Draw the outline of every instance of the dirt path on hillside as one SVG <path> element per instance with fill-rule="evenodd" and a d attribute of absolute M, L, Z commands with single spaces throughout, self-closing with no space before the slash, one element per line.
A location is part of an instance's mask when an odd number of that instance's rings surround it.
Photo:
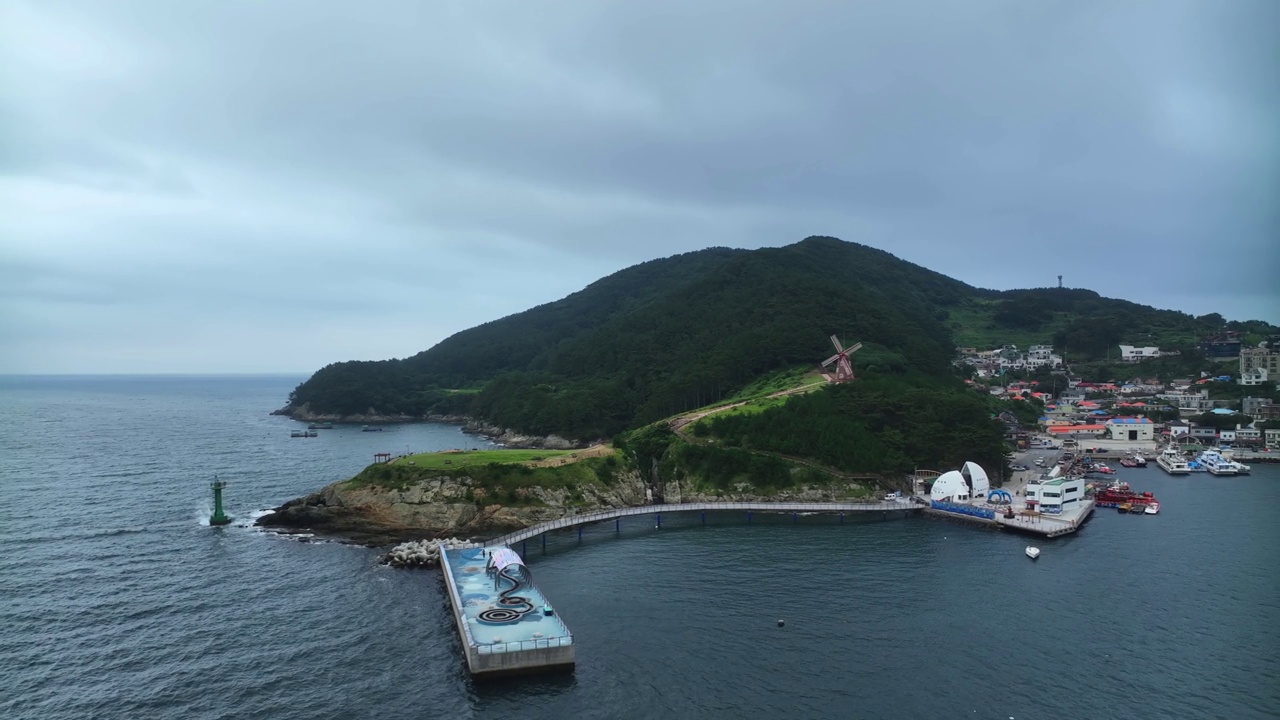
<path fill-rule="evenodd" d="M 607 443 L 602 443 L 580 450 L 574 451 L 567 455 L 561 455 L 538 461 L 532 461 L 524 464 L 530 467 L 545 467 L 565 465 L 589 458 L 606 456 L 614 452 L 613 446 Z"/>

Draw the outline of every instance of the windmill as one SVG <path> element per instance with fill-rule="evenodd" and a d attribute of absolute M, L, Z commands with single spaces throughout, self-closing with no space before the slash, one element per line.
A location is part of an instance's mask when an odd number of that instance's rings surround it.
<path fill-rule="evenodd" d="M 843 348 L 837 336 L 833 335 L 829 338 L 838 352 L 820 364 L 824 368 L 836 362 L 835 382 L 843 382 L 855 379 L 849 356 L 862 347 L 861 341 L 847 348 Z"/>

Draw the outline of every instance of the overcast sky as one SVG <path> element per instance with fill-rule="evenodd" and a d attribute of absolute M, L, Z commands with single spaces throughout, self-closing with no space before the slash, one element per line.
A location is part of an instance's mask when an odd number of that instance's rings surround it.
<path fill-rule="evenodd" d="M 635 262 L 711 246 L 776 247 L 819 233 L 869 244 L 972 284 L 1000 289 L 1065 283 L 1169 309 L 1280 321 L 1280 1 L 982 1 L 584 2 L 152 0 L 6 0 L 0 4 L 0 372 L 308 372 L 335 360 L 405 357 L 467 327 L 554 300 Z"/>

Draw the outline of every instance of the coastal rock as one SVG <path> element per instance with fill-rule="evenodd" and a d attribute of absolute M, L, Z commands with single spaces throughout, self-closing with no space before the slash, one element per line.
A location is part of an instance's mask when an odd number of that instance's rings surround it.
<path fill-rule="evenodd" d="M 490 502 L 470 478 L 442 476 L 420 480 L 400 489 L 338 482 L 309 495 L 285 503 L 270 514 L 258 519 L 256 524 L 283 532 L 311 531 L 373 547 L 432 536 L 459 534 L 470 536 L 490 536 L 582 512 L 644 503 L 646 484 L 638 473 L 622 473 L 610 485 L 592 484 L 576 487 L 576 495 L 566 488 L 522 487 L 520 504 Z"/>

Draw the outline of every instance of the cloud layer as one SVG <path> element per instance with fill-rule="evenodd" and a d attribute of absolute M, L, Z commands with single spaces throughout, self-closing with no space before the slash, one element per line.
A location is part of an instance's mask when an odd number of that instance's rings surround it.
<path fill-rule="evenodd" d="M 406 356 L 466 327 L 563 296 L 610 272 L 642 260 L 714 245 L 760 247 L 825 233 L 869 244 L 977 285 L 1004 288 L 1066 283 L 1163 307 L 1280 322 L 1280 83 L 1279 4 L 1272 2 L 791 2 L 350 3 L 333 1 L 204 3 L 19 0 L 0 8 L 0 368 L 0 372 L 305 371 L 335 360 Z"/>

